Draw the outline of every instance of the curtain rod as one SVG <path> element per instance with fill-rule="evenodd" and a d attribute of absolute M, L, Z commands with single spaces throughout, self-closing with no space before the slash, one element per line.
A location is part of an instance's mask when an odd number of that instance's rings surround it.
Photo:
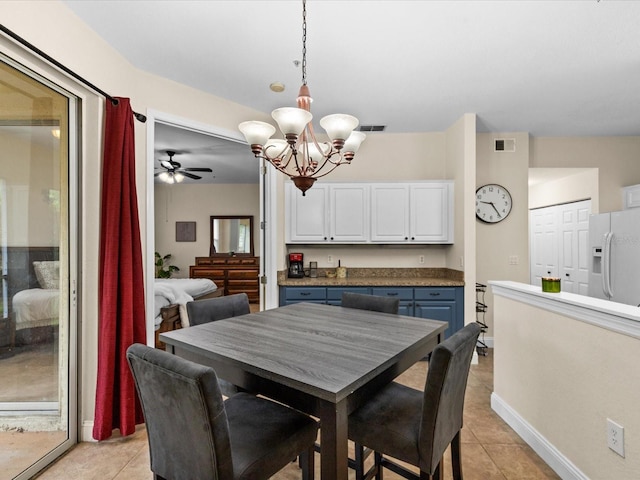
<path fill-rule="evenodd" d="M 26 40 L 4 26 L 5 25 L 0 24 L 0 30 L 18 42 L 46 60 L 50 63 L 84 84 L 110 101 L 111 101 L 114 106 L 119 104 L 118 100 L 68 68 Z M 133 114 L 138 121 L 145 123 L 146 121 L 146 116 L 134 111 Z"/>

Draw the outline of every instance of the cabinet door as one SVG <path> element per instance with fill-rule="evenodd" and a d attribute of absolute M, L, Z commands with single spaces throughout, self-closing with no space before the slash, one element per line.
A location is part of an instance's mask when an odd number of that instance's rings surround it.
<path fill-rule="evenodd" d="M 409 190 L 406 185 L 394 184 L 375 184 L 371 186 L 371 241 L 381 243 L 404 243 L 409 241 Z"/>
<path fill-rule="evenodd" d="M 457 311 L 455 302 L 438 302 L 416 301 L 414 305 L 414 316 L 426 319 L 442 321 L 447 322 L 449 326 L 445 331 L 445 338 L 449 337 L 456 329 L 456 323 Z"/>
<path fill-rule="evenodd" d="M 368 185 L 360 184 L 335 184 L 330 186 L 329 211 L 329 241 L 334 242 L 366 242 L 369 237 L 369 189 Z"/>
<path fill-rule="evenodd" d="M 410 241 L 418 243 L 453 243 L 453 185 L 449 183 L 426 183 L 410 185 Z"/>
<path fill-rule="evenodd" d="M 322 243 L 328 241 L 328 232 L 327 223 L 329 200 L 329 190 L 327 186 L 316 184 L 303 195 L 292 183 L 286 183 L 285 202 L 287 214 L 285 219 L 286 243 Z"/>

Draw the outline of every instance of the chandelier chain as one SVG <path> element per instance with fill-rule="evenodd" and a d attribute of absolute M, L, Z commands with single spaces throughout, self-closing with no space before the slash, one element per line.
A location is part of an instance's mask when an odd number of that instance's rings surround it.
<path fill-rule="evenodd" d="M 303 0 L 303 31 L 302 40 L 303 44 L 302 55 L 302 84 L 307 86 L 306 71 L 306 37 L 307 33 L 306 12 L 306 0 Z"/>

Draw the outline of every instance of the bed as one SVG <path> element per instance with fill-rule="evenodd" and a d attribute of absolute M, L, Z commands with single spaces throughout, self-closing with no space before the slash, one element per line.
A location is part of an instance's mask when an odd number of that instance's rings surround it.
<path fill-rule="evenodd" d="M 15 328 L 15 345 L 24 345 L 49 341 L 53 339 L 59 322 L 60 297 L 59 292 L 59 263 L 56 259 L 51 261 L 33 261 L 32 264 L 37 283 L 35 288 L 28 288 L 15 292 L 12 298 L 12 312 Z"/>
<path fill-rule="evenodd" d="M 221 296 L 224 292 L 218 289 L 215 283 L 208 279 L 200 278 L 196 279 L 190 278 L 188 279 L 155 279 L 154 292 L 154 312 L 155 334 L 155 344 L 157 348 L 164 348 L 164 343 L 159 341 L 159 334 L 165 332 L 174 330 L 189 325 L 186 309 L 186 303 L 190 301 L 199 300 Z"/>

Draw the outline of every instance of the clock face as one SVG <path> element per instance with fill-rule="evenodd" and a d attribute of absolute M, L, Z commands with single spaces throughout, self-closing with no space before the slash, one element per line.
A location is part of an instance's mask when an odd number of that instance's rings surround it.
<path fill-rule="evenodd" d="M 477 189 L 476 194 L 476 215 L 479 220 L 488 223 L 496 223 L 505 219 L 510 213 L 512 206 L 512 199 L 509 191 L 500 185 L 494 184 L 487 184 Z"/>

